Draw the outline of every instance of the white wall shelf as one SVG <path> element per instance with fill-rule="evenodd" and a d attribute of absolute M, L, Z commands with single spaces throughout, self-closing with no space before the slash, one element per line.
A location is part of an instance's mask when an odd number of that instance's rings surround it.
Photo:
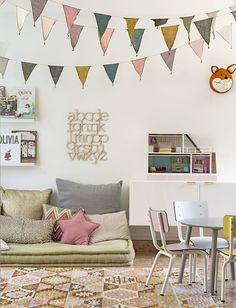
<path fill-rule="evenodd" d="M 36 163 L 22 163 L 18 164 L 1 164 L 0 167 L 31 167 L 36 165 Z"/>
<path fill-rule="evenodd" d="M 35 119 L 16 119 L 4 118 L 0 118 L 0 123 L 31 123 L 35 122 Z"/>

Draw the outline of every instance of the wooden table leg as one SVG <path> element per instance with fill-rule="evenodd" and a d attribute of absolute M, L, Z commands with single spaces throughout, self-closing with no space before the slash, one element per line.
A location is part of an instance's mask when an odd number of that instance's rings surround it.
<path fill-rule="evenodd" d="M 186 257 L 188 256 L 184 255 L 183 255 L 181 260 L 181 264 L 180 268 L 179 275 L 178 283 L 182 283 L 184 270 L 185 270 Z M 185 241 L 186 244 L 189 244 L 191 235 L 192 228 L 191 226 L 187 226 L 186 236 Z"/>
<path fill-rule="evenodd" d="M 211 263 L 210 280 L 210 289 L 211 295 L 214 295 L 214 287 L 216 267 L 216 255 L 217 245 L 218 229 L 213 229 L 212 234 L 212 240 L 211 257 Z"/>

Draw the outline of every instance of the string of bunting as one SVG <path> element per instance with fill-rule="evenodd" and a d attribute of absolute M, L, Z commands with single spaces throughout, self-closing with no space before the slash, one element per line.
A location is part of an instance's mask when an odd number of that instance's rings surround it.
<path fill-rule="evenodd" d="M 20 35 L 27 17 L 31 13 L 32 13 L 34 25 L 41 16 L 41 23 L 43 39 L 45 44 L 57 20 L 47 16 L 43 16 L 42 14 L 48 1 L 56 3 L 62 7 L 64 12 L 68 33 L 73 51 L 77 45 L 81 34 L 85 26 L 76 24 L 75 23 L 77 17 L 82 10 L 78 8 L 59 3 L 53 0 L 31 0 L 32 11 L 16 6 L 17 27 Z M 190 35 L 192 22 L 193 23 L 202 37 L 209 47 L 211 35 L 211 31 L 213 39 L 215 38 L 215 30 L 216 18 L 223 15 L 219 15 L 220 10 L 206 13 L 208 18 L 194 21 L 195 17 L 201 15 L 195 15 L 178 18 L 182 20 L 182 24 L 168 26 L 164 26 L 170 18 L 161 18 L 151 19 L 155 27 L 160 29 L 166 44 L 169 50 L 173 47 L 180 25 L 183 25 L 186 30 L 189 44 L 191 39 Z M 93 13 L 96 20 L 100 45 L 104 55 L 105 55 L 112 37 L 116 28 L 108 28 L 110 20 L 114 16 L 103 14 L 90 12 Z M 128 35 L 129 35 L 130 43 L 136 53 L 137 57 L 139 51 L 144 33 L 147 28 L 136 28 L 137 22 L 143 18 L 138 18 L 122 17 L 126 23 Z M 228 14 L 232 15 L 234 21 L 236 21 L 236 6 L 227 8 L 231 10 Z M 0 0 L 0 6 L 5 2 L 8 0 Z"/>
<path fill-rule="evenodd" d="M 150 58 L 155 56 L 160 55 L 162 59 L 171 73 L 172 73 L 177 48 L 172 49 L 173 43 L 173 38 L 166 42 L 169 50 L 162 53 L 144 57 L 129 61 L 99 65 L 73 66 L 66 66 L 35 63 L 27 62 L 8 58 L 4 57 L 0 57 L 0 73 L 3 79 L 7 68 L 9 61 L 21 62 L 21 66 L 24 79 L 26 83 L 31 75 L 36 66 L 41 65 L 47 66 L 55 86 L 55 88 L 63 71 L 64 67 L 73 67 L 76 71 L 77 75 L 81 82 L 83 89 L 86 82 L 90 68 L 99 66 L 103 67 L 109 79 L 113 85 L 116 77 L 118 68 L 120 64 L 125 63 L 132 63 L 133 66 L 140 79 L 141 80 L 147 58 Z M 198 57 L 202 61 L 204 45 L 204 42 L 209 42 L 201 38 L 178 47 L 178 49 L 185 46 L 190 46 L 193 51 Z M 232 23 L 216 31 L 222 38 L 232 46 Z"/>

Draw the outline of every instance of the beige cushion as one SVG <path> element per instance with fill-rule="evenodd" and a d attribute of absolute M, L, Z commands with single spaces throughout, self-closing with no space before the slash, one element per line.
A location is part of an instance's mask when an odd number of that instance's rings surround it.
<path fill-rule="evenodd" d="M 90 242 L 91 244 L 104 241 L 121 239 L 125 240 L 130 239 L 130 234 L 128 225 L 125 211 L 119 211 L 121 212 L 98 215 L 86 215 L 86 219 L 87 218 L 93 222 L 99 223 L 100 227 L 95 230 L 91 237 Z"/>
<path fill-rule="evenodd" d="M 41 191 L 35 190 L 20 190 L 6 189 L 0 188 L 0 197 L 2 205 L 2 214 L 7 216 L 19 218 L 40 219 L 42 218 L 42 205 L 49 202 L 52 191 L 51 189 Z"/>
<path fill-rule="evenodd" d="M 5 216 L 0 215 L 0 238 L 7 242 L 16 243 L 29 244 L 42 243 L 52 241 L 52 237 L 55 220 L 36 220 L 16 218 Z"/>

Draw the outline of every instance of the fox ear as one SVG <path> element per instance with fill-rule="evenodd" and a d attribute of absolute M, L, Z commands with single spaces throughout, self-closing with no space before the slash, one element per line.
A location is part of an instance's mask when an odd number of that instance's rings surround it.
<path fill-rule="evenodd" d="M 233 64 L 227 67 L 227 71 L 231 74 L 233 74 L 235 72 L 236 68 L 236 64 Z"/>
<path fill-rule="evenodd" d="M 214 75 L 219 69 L 217 66 L 211 66 L 211 71 Z"/>

